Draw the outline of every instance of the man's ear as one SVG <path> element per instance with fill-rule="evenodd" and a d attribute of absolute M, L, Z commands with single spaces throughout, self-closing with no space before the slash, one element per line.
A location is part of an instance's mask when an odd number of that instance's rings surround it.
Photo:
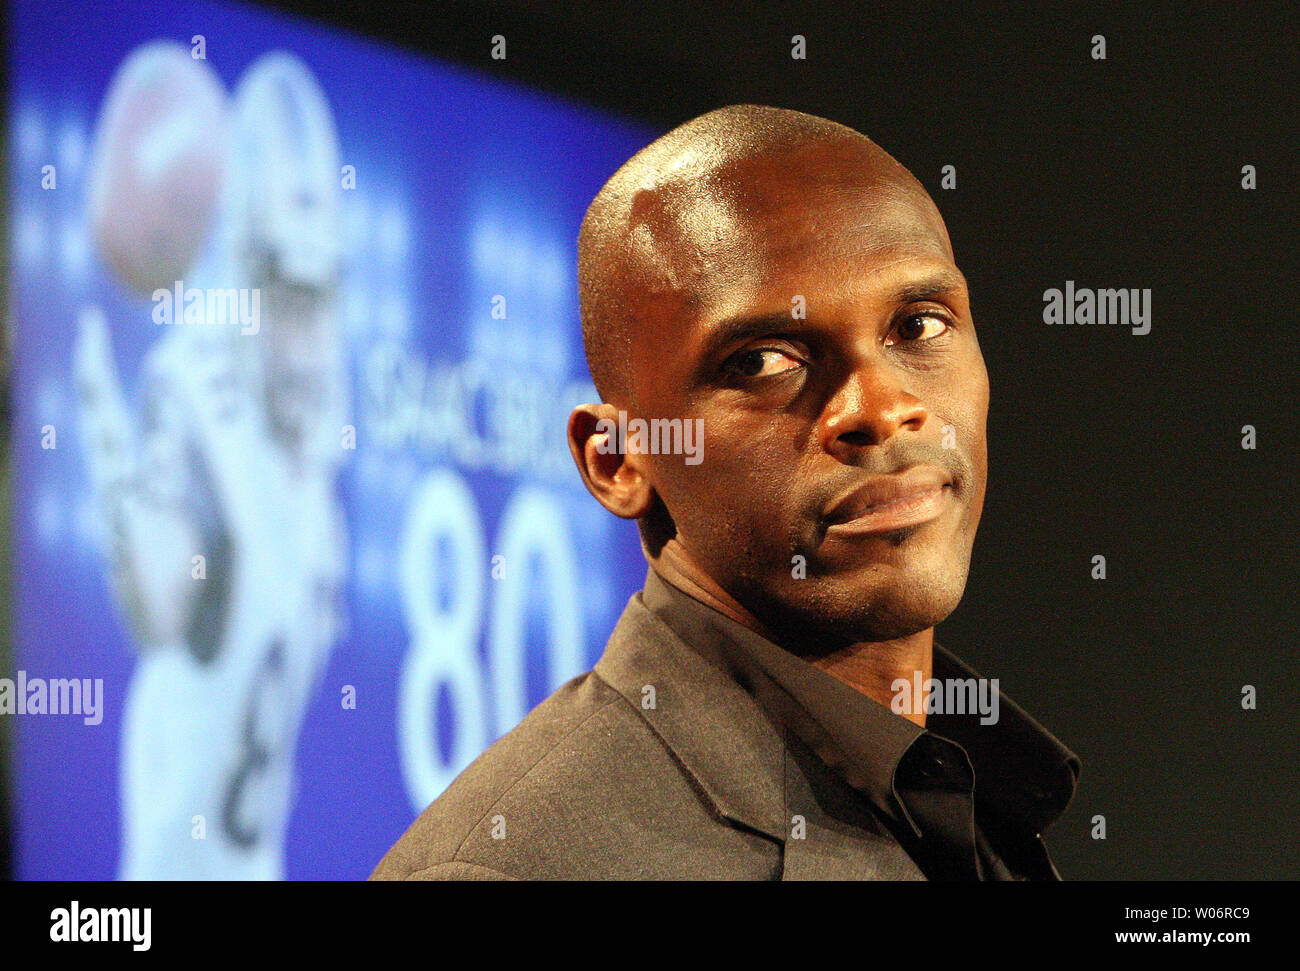
<path fill-rule="evenodd" d="M 650 509 L 654 500 L 654 491 L 649 479 L 649 470 L 642 464 L 645 457 L 638 454 L 624 454 L 620 452 L 618 409 L 609 404 L 582 404 L 575 408 L 568 421 L 567 434 L 570 451 L 588 491 L 609 511 L 622 518 L 638 519 Z"/>

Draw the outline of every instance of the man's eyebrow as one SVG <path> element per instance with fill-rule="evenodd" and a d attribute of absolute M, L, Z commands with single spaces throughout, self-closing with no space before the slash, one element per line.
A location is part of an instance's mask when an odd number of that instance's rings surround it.
<path fill-rule="evenodd" d="M 711 354 L 721 347 L 747 339 L 782 332 L 796 332 L 807 327 L 807 321 L 794 317 L 789 309 L 753 315 L 740 314 L 722 319 L 709 326 L 703 341 L 704 354 Z M 907 281 L 888 294 L 886 299 L 894 305 L 899 305 L 928 300 L 965 291 L 967 283 L 963 275 L 955 269 L 941 269 L 920 278 Z"/>
<path fill-rule="evenodd" d="M 921 301 L 967 289 L 967 283 L 960 271 L 949 268 L 936 271 L 920 279 L 909 281 L 898 288 L 892 295 L 893 303 L 907 303 Z"/>
<path fill-rule="evenodd" d="M 703 342 L 705 355 L 711 354 L 722 347 L 745 340 L 775 333 L 789 332 L 796 329 L 805 322 L 793 317 L 789 309 L 755 315 L 743 314 L 722 319 L 709 327 Z"/>

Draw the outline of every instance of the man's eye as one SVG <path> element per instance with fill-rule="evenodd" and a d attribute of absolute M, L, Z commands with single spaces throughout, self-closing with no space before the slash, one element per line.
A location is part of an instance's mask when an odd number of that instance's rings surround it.
<path fill-rule="evenodd" d="M 727 361 L 725 367 L 729 372 L 747 378 L 772 376 L 792 370 L 800 366 L 801 362 L 785 352 L 774 348 L 756 348 L 739 352 Z"/>
<path fill-rule="evenodd" d="M 934 339 L 944 334 L 951 327 L 945 318 L 931 313 L 917 313 L 904 318 L 895 330 L 898 340 L 909 342 L 922 342 Z M 886 347 L 896 343 L 895 338 L 886 339 Z"/>

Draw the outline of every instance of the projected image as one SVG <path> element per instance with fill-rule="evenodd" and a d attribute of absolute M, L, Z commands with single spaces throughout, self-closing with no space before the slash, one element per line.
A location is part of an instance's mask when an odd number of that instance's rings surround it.
<path fill-rule="evenodd" d="M 139 657 L 128 689 L 121 744 L 122 877 L 132 879 L 194 878 L 281 879 L 297 730 L 335 636 L 344 563 L 343 520 L 333 483 L 344 450 L 329 442 L 341 435 L 343 386 L 336 307 L 340 273 L 339 153 L 331 109 L 308 67 L 287 53 L 264 54 L 243 75 L 230 102 L 211 68 L 178 45 L 155 42 L 131 54 L 115 77 L 98 124 L 90 167 L 92 234 L 100 257 L 124 286 L 155 298 L 152 317 L 164 330 L 145 355 L 141 416 L 132 415 L 115 372 L 110 347 L 112 329 L 98 305 L 82 308 L 75 361 L 86 462 L 109 535 L 114 588 Z M 194 265 L 214 222 L 221 227 L 208 266 Z"/>
<path fill-rule="evenodd" d="M 590 667 L 645 569 L 634 527 L 608 518 L 583 490 L 563 440 L 568 410 L 596 397 L 583 363 L 574 276 L 577 225 L 590 196 L 646 135 L 579 109 L 244 6 L 115 0 L 63 17 L 29 1 L 15 5 L 12 176 L 16 384 L 17 665 L 29 680 L 65 678 L 103 685 L 97 721 L 30 706 L 17 724 L 17 872 L 21 878 L 170 879 L 363 878 L 410 821 L 477 755 L 559 685 Z M 69 75 L 66 56 L 75 49 L 87 67 Z M 88 51 L 87 30 L 106 40 Z"/>

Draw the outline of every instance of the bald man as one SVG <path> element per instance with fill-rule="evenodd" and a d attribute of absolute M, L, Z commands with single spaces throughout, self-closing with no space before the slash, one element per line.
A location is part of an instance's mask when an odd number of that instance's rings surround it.
<path fill-rule="evenodd" d="M 1040 836 L 1074 795 L 1079 759 L 1003 694 L 934 641 L 934 627 L 955 609 L 963 593 L 985 492 L 989 387 L 967 291 L 942 218 L 920 182 L 868 138 L 835 122 L 788 110 L 742 104 L 710 112 L 664 135 L 621 166 L 593 201 L 580 228 L 578 268 L 585 349 L 601 402 L 577 407 L 568 422 L 570 449 L 587 489 L 610 513 L 637 521 L 649 569 L 593 671 L 566 684 L 479 758 L 423 813 L 374 870 L 376 879 L 1060 879 Z"/>

